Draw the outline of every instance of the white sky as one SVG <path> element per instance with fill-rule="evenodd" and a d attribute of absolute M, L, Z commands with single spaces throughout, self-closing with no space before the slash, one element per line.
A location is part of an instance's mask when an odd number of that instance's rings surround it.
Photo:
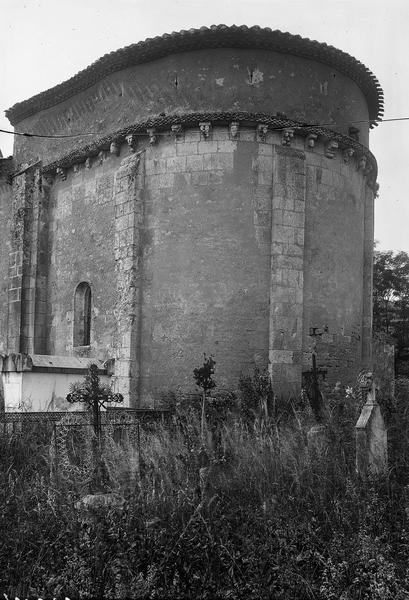
<path fill-rule="evenodd" d="M 26 99 L 67 79 L 106 53 L 156 35 L 214 24 L 258 25 L 286 31 L 333 45 L 357 58 L 373 72 L 380 82 L 385 94 L 385 118 L 409 117 L 409 0 L 137 0 L 0 0 L 0 129 L 12 129 L 3 112 L 15 103 Z M 377 159 L 379 170 L 380 196 L 376 203 L 376 218 L 375 235 L 382 249 L 403 250 L 409 252 L 409 207 L 406 197 L 409 186 L 409 121 L 381 124 L 371 133 L 370 147 Z M 5 157 L 12 153 L 12 135 L 0 134 L 0 147 Z"/>

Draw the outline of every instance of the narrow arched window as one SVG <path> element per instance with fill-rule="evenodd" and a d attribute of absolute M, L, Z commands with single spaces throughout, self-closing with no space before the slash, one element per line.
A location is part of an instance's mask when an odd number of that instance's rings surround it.
<path fill-rule="evenodd" d="M 82 282 L 76 287 L 74 298 L 74 320 L 73 343 L 74 346 L 88 346 L 90 342 L 91 314 L 91 290 L 90 285 L 86 282 Z"/>

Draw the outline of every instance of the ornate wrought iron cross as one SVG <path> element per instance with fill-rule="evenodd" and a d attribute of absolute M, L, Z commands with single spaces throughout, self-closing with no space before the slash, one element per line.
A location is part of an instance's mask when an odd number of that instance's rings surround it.
<path fill-rule="evenodd" d="M 101 436 L 101 409 L 106 407 L 108 403 L 123 403 L 123 398 L 122 394 L 113 392 L 100 384 L 100 379 L 98 373 L 98 366 L 95 364 L 91 364 L 88 369 L 88 372 L 83 383 L 75 384 L 72 390 L 66 398 L 69 403 L 84 402 L 92 412 L 92 423 L 96 437 L 99 443 Z"/>

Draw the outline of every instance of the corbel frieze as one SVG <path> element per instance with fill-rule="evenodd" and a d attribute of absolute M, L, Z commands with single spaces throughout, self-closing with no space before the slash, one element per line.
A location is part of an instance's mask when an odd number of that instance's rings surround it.
<path fill-rule="evenodd" d="M 316 125 L 310 125 L 306 131 L 304 124 L 299 124 L 288 119 L 283 123 L 284 117 L 264 116 L 262 122 L 259 115 L 241 112 L 219 114 L 196 114 L 180 115 L 177 122 L 170 118 L 161 116 L 157 120 L 136 124 L 132 128 L 118 131 L 93 143 L 92 147 L 86 146 L 44 167 L 43 172 L 55 173 L 58 167 L 57 177 L 62 178 L 70 167 L 77 173 L 83 163 L 86 169 L 91 168 L 93 163 L 102 164 L 108 153 L 116 154 L 120 148 L 120 141 L 126 141 L 131 152 L 135 154 L 139 136 L 148 136 L 148 144 L 152 145 L 167 140 L 172 136 L 177 140 L 189 128 L 199 127 L 201 140 L 210 140 L 213 136 L 213 125 L 217 123 L 227 128 L 229 139 L 234 140 L 240 139 L 240 128 L 243 121 L 248 127 L 252 123 L 254 128 L 257 142 L 265 143 L 269 134 L 269 141 L 284 150 L 292 145 L 295 137 L 301 137 L 306 150 L 321 152 L 328 158 L 333 159 L 338 155 L 345 164 L 354 164 L 366 179 L 367 184 L 372 187 L 375 183 L 376 171 L 376 163 L 370 152 L 360 143 L 348 136 Z M 161 137 L 158 133 L 167 132 L 167 136 Z"/>

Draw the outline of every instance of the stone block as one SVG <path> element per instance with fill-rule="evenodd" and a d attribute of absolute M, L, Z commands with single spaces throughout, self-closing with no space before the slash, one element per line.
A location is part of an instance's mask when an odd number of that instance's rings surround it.
<path fill-rule="evenodd" d="M 361 476 L 365 476 L 369 473 L 380 476 L 386 474 L 388 465 L 387 444 L 387 432 L 385 423 L 381 413 L 380 407 L 376 400 L 375 386 L 372 390 L 368 393 L 367 398 L 355 427 L 356 439 L 356 467 L 357 471 Z"/>
<path fill-rule="evenodd" d="M 276 208 L 286 210 L 294 210 L 295 204 L 294 200 L 285 196 L 277 196 L 273 193 L 273 208 Z"/>
<path fill-rule="evenodd" d="M 223 153 L 219 152 L 221 153 L 216 153 L 211 155 L 211 160 L 212 170 L 216 170 L 221 169 L 229 171 L 233 170 L 233 158 L 234 158 L 232 153 Z"/>
<path fill-rule="evenodd" d="M 191 181 L 192 185 L 197 186 L 207 186 L 209 182 L 209 172 L 203 171 L 205 172 L 193 172 L 192 175 L 192 179 Z"/>
<path fill-rule="evenodd" d="M 243 141 L 248 142 L 255 142 L 256 138 L 256 133 L 254 129 L 255 128 L 247 128 L 241 127 L 240 130 L 240 141 L 243 142 Z"/>
<path fill-rule="evenodd" d="M 191 155 L 186 157 L 186 171 L 203 171 L 203 155 Z"/>
<path fill-rule="evenodd" d="M 259 153 L 259 155 L 272 157 L 273 151 L 273 147 L 271 144 L 265 143 L 260 142 L 258 145 Z"/>
<path fill-rule="evenodd" d="M 288 227 L 281 225 L 273 225 L 273 238 L 275 241 L 287 244 L 294 244 L 294 227 Z"/>
<path fill-rule="evenodd" d="M 197 155 L 199 151 L 198 150 L 198 142 L 186 142 L 186 141 L 183 143 L 177 144 L 176 148 L 176 152 L 178 156 L 188 156 Z"/>
<path fill-rule="evenodd" d="M 258 185 L 255 192 L 254 199 L 254 205 L 256 210 L 271 210 L 272 206 L 271 187 L 270 185 Z"/>
<path fill-rule="evenodd" d="M 158 188 L 172 188 L 174 184 L 175 173 L 163 173 L 165 174 L 152 175 L 149 177 L 150 181 L 150 186 Z"/>
<path fill-rule="evenodd" d="M 283 363 L 288 364 L 292 364 L 293 362 L 293 351 L 289 350 L 271 350 L 269 353 L 269 359 L 272 364 L 281 364 Z"/>
<path fill-rule="evenodd" d="M 217 151 L 220 152 L 233 153 L 237 148 L 237 143 L 238 142 L 226 139 L 225 140 L 221 140 L 217 141 Z"/>
<path fill-rule="evenodd" d="M 175 173 L 182 172 L 186 171 L 186 156 L 176 156 L 166 159 L 166 171 L 168 172 Z"/>
<path fill-rule="evenodd" d="M 260 211 L 260 210 L 255 212 L 255 223 L 256 225 L 270 228 L 271 226 L 271 212 L 269 211 Z"/>
<path fill-rule="evenodd" d="M 287 226 L 295 227 L 299 227 L 300 228 L 304 227 L 304 213 L 296 212 L 287 210 L 283 210 L 283 224 Z"/>
<path fill-rule="evenodd" d="M 10 303 L 19 302 L 21 299 L 21 289 L 20 287 L 18 288 L 13 288 L 9 289 L 8 294 L 8 298 Z"/>
<path fill-rule="evenodd" d="M 208 140 L 206 141 L 202 141 L 198 142 L 198 153 L 201 154 L 213 153 L 217 153 L 218 147 L 218 142 L 216 141 L 212 141 Z"/>

